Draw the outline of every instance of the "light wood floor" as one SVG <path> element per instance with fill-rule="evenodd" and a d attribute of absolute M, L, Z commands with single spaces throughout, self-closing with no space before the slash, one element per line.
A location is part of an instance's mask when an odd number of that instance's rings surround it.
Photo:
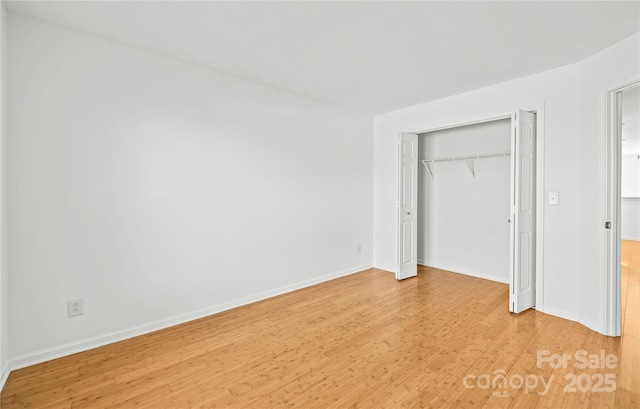
<path fill-rule="evenodd" d="M 508 285 L 422 267 L 417 278 L 397 282 L 389 272 L 373 269 L 172 328 L 12 372 L 1 395 L 1 408 L 370 408 L 640 408 L 639 279 L 638 248 L 625 262 L 623 292 L 626 300 L 623 338 L 604 337 L 576 323 L 529 310 L 519 315 L 508 314 Z M 576 369 L 575 353 L 582 350 L 590 354 L 614 354 L 618 361 L 613 368 Z M 537 365 L 538 351 L 572 356 L 566 368 L 554 368 L 547 362 Z M 615 392 L 592 391 L 600 379 L 616 382 Z M 484 389 L 487 379 L 493 383 L 500 374 L 509 382 Z M 574 377 L 578 381 L 576 392 L 565 391 Z M 522 379 L 532 386 L 534 378 L 540 383 L 534 388 L 519 387 Z M 549 384 L 546 395 L 541 379 Z"/>
<path fill-rule="evenodd" d="M 620 376 L 622 380 L 629 379 L 631 389 L 640 393 L 640 241 L 622 240 L 621 252 L 622 257 L 621 274 L 621 322 L 622 326 L 621 349 L 621 370 L 625 372 Z M 640 409 L 640 401 L 636 397 L 635 403 Z"/>

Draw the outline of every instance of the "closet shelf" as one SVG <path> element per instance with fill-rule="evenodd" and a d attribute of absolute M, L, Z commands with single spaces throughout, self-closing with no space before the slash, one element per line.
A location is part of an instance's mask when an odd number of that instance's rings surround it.
<path fill-rule="evenodd" d="M 445 157 L 439 158 L 430 158 L 418 160 L 419 163 L 423 164 L 433 179 L 433 173 L 429 165 L 435 163 L 449 162 L 456 161 L 465 161 L 473 177 L 475 177 L 475 165 L 474 161 L 484 159 L 504 157 L 509 157 L 511 154 L 509 150 L 505 152 L 491 153 L 484 154 L 466 155 Z"/>

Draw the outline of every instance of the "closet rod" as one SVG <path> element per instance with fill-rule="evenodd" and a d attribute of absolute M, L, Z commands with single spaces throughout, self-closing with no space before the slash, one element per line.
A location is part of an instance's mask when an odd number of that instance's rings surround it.
<path fill-rule="evenodd" d="M 422 164 L 426 169 L 431 177 L 432 179 L 434 177 L 432 170 L 429 166 L 429 164 L 453 161 L 465 161 L 473 178 L 475 178 L 475 165 L 474 161 L 481 159 L 503 157 L 508 157 L 511 155 L 510 151 L 506 152 L 471 155 L 457 156 L 443 158 L 434 158 L 419 160 L 418 162 Z"/>
<path fill-rule="evenodd" d="M 443 162 L 469 160 L 473 160 L 489 158 L 503 157 L 507 157 L 511 155 L 510 151 L 506 152 L 483 154 L 469 155 L 455 156 L 440 158 L 430 158 L 424 159 L 417 161 L 425 164 L 430 163 Z"/>

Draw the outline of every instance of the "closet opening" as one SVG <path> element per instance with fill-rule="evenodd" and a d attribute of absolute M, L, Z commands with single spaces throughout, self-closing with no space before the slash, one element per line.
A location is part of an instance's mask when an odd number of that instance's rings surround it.
<path fill-rule="evenodd" d="M 418 134 L 418 199 L 417 264 L 505 283 L 509 282 L 510 223 L 511 119 L 493 121 Z"/>
<path fill-rule="evenodd" d="M 417 275 L 417 264 L 425 266 L 510 284 L 509 310 L 517 313 L 535 306 L 536 296 L 536 172 L 536 114 L 518 110 L 513 116 L 417 133 L 401 133 L 399 141 L 399 260 L 396 278 L 402 279 Z"/>

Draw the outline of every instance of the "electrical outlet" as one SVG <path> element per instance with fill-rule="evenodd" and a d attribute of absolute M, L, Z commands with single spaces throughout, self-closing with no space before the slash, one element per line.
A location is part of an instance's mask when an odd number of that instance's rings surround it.
<path fill-rule="evenodd" d="M 362 253 L 362 246 L 360 243 L 357 247 L 357 253 L 360 254 Z"/>
<path fill-rule="evenodd" d="M 82 299 L 78 299 L 74 300 L 69 300 L 68 303 L 68 317 L 72 317 L 76 316 L 81 315 L 84 313 L 84 300 Z"/>

